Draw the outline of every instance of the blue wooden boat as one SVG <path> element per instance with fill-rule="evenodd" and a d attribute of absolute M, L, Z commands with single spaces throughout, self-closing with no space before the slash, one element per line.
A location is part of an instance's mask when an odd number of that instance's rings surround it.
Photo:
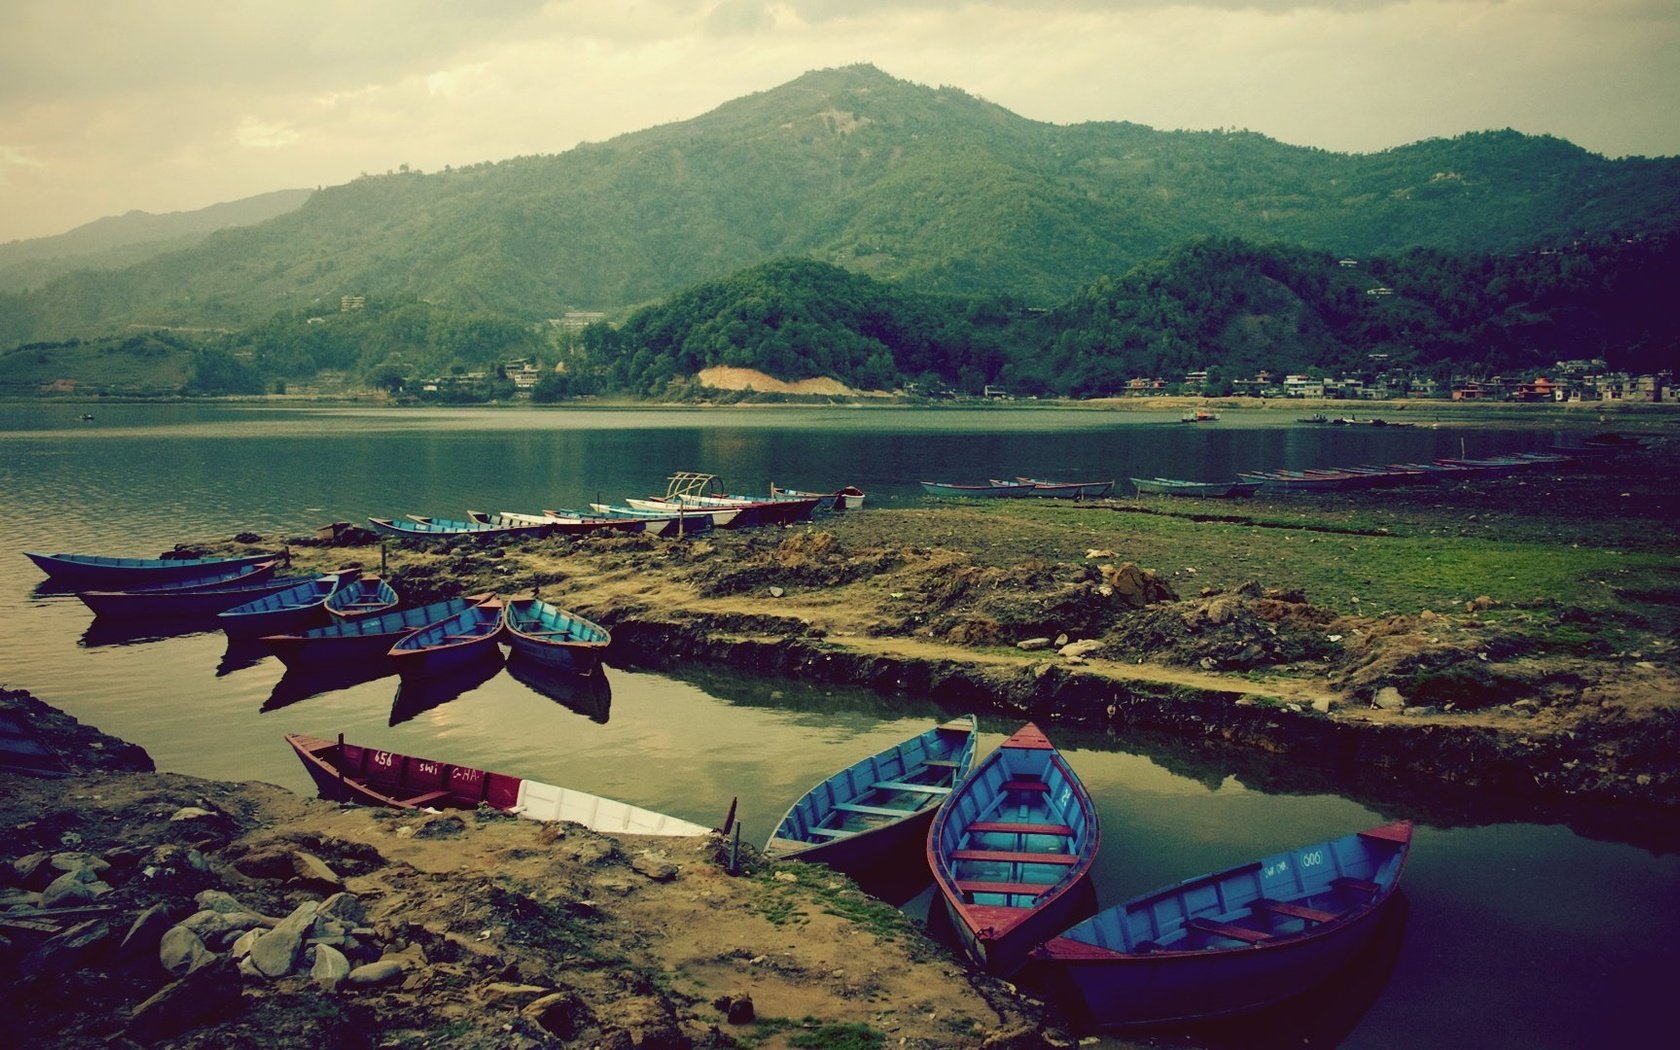
<path fill-rule="evenodd" d="M 327 612 L 335 619 L 353 619 L 375 615 L 394 610 L 400 603 L 400 597 L 392 586 L 377 574 L 363 574 L 355 578 L 345 581 L 329 595 L 324 604 Z"/>
<path fill-rule="evenodd" d="M 927 848 L 930 869 L 960 941 L 972 960 L 994 974 L 1007 975 L 1019 967 L 1032 949 L 1095 905 L 1088 881 L 1099 843 L 1098 815 L 1088 792 L 1061 755 L 1035 725 L 1028 723 L 991 752 L 957 788 L 932 821 Z"/>
<path fill-rule="evenodd" d="M 924 844 L 933 816 L 972 766 L 977 736 L 976 718 L 970 715 L 931 728 L 857 762 L 816 784 L 792 805 L 771 834 L 764 851 L 771 858 L 823 864 L 859 879 L 899 863 L 905 854 Z"/>
<path fill-rule="evenodd" d="M 261 644 L 289 667 L 305 669 L 334 665 L 379 661 L 386 658 L 392 646 L 405 635 L 456 615 L 469 607 L 490 599 L 494 595 L 486 593 L 446 599 L 420 606 L 351 619 L 339 619 L 332 623 L 293 633 L 279 633 L 261 636 Z"/>
<path fill-rule="evenodd" d="M 396 661 L 399 673 L 407 678 L 441 675 L 460 670 L 490 656 L 501 657 L 497 641 L 503 629 L 502 602 L 495 597 L 466 608 L 446 619 L 438 621 L 404 635 L 391 646 L 389 653 Z"/>
<path fill-rule="evenodd" d="M 639 519 L 613 518 L 569 509 L 545 510 L 539 515 L 507 511 L 491 514 L 479 511 L 469 510 L 468 515 L 473 522 L 501 527 L 542 529 L 542 534 L 577 534 L 600 531 L 641 532 L 646 523 Z"/>
<path fill-rule="evenodd" d="M 315 625 L 328 619 L 324 606 L 326 600 L 338 586 L 345 573 L 326 573 L 284 589 L 267 594 L 217 614 L 217 624 L 232 638 L 254 639 L 266 634 L 283 633 Z"/>
<path fill-rule="evenodd" d="M 611 640 L 609 631 L 577 614 L 561 609 L 539 597 L 509 600 L 503 608 L 503 620 L 510 648 L 530 660 L 558 669 L 581 675 L 591 674 L 597 670 L 602 656 Z"/>
<path fill-rule="evenodd" d="M 61 553 L 24 552 L 29 558 L 50 577 L 54 585 L 77 590 L 120 590 L 151 586 L 255 564 L 283 556 L 271 552 L 219 558 L 133 558 Z"/>
<path fill-rule="evenodd" d="M 279 558 L 163 584 L 125 590 L 78 590 L 77 595 L 97 616 L 109 620 L 149 618 L 181 619 L 210 616 L 269 592 L 284 589 L 311 577 L 275 577 Z"/>
<path fill-rule="evenodd" d="M 1035 486 L 1028 483 L 1013 483 L 999 482 L 982 485 L 975 485 L 921 480 L 920 484 L 926 494 L 941 497 L 965 497 L 990 499 L 1030 497 L 1036 495 Z"/>
<path fill-rule="evenodd" d="M 1111 907 L 1055 936 L 1032 954 L 1050 980 L 1073 995 L 1094 1024 L 1104 1028 L 1206 1018 L 1248 1011 L 1302 993 L 1344 968 L 1367 945 L 1378 926 L 1378 913 L 1394 897 L 1412 840 L 1412 824 L 1402 821 L 1322 842 L 1159 889 Z"/>

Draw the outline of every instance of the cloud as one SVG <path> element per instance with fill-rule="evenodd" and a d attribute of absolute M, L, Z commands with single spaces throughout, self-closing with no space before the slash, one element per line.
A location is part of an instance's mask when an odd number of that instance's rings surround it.
<path fill-rule="evenodd" d="M 283 123 L 266 122 L 247 116 L 241 120 L 234 134 L 235 141 L 242 147 L 251 148 L 272 149 L 291 145 L 299 141 L 300 135 L 295 129 Z"/>

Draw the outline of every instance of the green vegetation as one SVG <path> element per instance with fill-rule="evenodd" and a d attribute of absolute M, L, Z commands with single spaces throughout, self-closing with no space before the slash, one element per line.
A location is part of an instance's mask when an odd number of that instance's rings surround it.
<path fill-rule="evenodd" d="M 1028 120 L 954 88 L 923 88 L 856 65 L 811 73 L 777 89 L 738 99 L 693 120 L 656 127 L 566 152 L 428 173 L 397 171 L 314 192 L 303 205 L 259 224 L 218 229 L 194 245 L 117 270 L 91 268 L 65 274 L 30 292 L 0 294 L 0 345 L 110 333 L 133 324 L 245 330 L 276 316 L 331 313 L 345 294 L 386 302 L 427 301 L 444 310 L 533 326 L 575 307 L 625 316 L 631 309 L 780 258 L 811 258 L 915 292 L 973 299 L 1013 295 L 1044 309 L 1199 238 L 1287 245 L 1364 260 L 1426 248 L 1471 259 L 1571 244 L 1578 239 L 1668 230 L 1680 225 L 1680 159 L 1605 159 L 1555 139 L 1501 131 L 1426 141 L 1364 156 L 1292 147 L 1247 132 L 1162 132 L 1124 122 L 1058 126 Z M 865 345 L 831 332 L 829 349 L 844 359 Z"/>

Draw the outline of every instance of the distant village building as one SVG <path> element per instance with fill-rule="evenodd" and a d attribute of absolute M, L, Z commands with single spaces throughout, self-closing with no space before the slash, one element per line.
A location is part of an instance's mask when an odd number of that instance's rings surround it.
<path fill-rule="evenodd" d="M 341 312 L 347 312 L 360 311 L 365 309 L 365 297 L 360 295 L 346 295 L 341 297 L 340 304 L 340 308 Z"/>
<path fill-rule="evenodd" d="M 605 312 L 599 311 L 590 311 L 568 310 L 559 318 L 551 318 L 547 320 L 551 326 L 556 327 L 569 331 L 576 331 L 584 329 L 593 324 L 605 322 L 607 316 Z"/>

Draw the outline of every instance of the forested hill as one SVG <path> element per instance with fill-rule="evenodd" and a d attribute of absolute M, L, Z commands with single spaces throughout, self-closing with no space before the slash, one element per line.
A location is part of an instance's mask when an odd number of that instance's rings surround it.
<path fill-rule="evenodd" d="M 1059 126 L 1033 121 L 950 87 L 931 88 L 899 81 L 867 65 L 813 72 L 781 87 L 730 102 L 703 116 L 567 151 L 433 173 L 399 172 L 317 191 L 302 208 L 253 227 L 220 231 L 194 247 L 119 272 L 70 274 L 27 296 L 0 296 L 0 346 L 107 331 L 131 324 L 243 327 L 286 310 L 335 308 L 341 295 L 422 298 L 445 307 L 525 320 L 555 316 L 568 307 L 618 312 L 772 259 L 800 255 L 925 292 L 1014 294 L 1051 306 L 1093 282 L 1200 236 L 1231 236 L 1355 256 L 1397 253 L 1419 245 L 1457 252 L 1505 252 L 1599 233 L 1680 226 L 1680 159 L 1607 160 L 1555 139 L 1502 131 L 1422 142 L 1367 156 L 1287 146 L 1253 133 L 1163 132 L 1124 122 Z"/>

